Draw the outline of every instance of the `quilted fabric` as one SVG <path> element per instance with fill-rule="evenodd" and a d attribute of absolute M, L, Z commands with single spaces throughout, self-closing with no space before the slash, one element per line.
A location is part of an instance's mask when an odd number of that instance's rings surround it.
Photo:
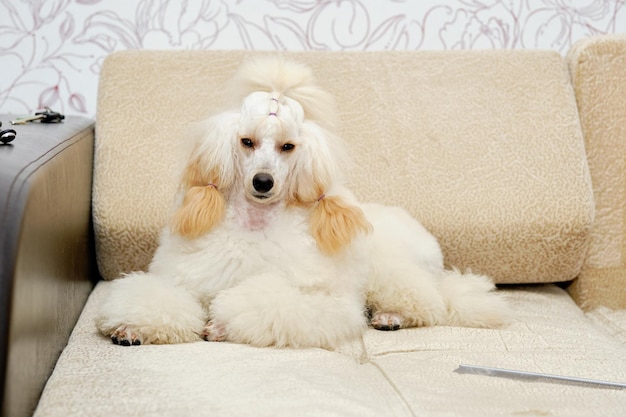
<path fill-rule="evenodd" d="M 626 139 L 626 35 L 614 35 L 587 39 L 576 44 L 567 56 L 578 103 L 582 128 L 585 139 L 597 210 L 596 220 L 591 235 L 589 252 L 579 279 L 572 284 L 571 293 L 585 309 L 590 309 L 601 304 L 616 309 L 626 308 Z"/>
<path fill-rule="evenodd" d="M 624 363 L 624 345 L 587 319 L 565 291 L 552 284 L 504 290 L 514 310 L 515 321 L 504 329 L 475 329 L 452 327 L 434 327 L 385 332 L 369 329 L 361 339 L 332 352 L 319 349 L 266 349 L 228 343 L 199 342 L 175 345 L 151 345 L 126 348 L 113 344 L 97 332 L 94 321 L 96 307 L 106 296 L 111 283 L 102 281 L 93 292 L 59 361 L 43 392 L 35 417 L 110 416 L 277 416 L 373 416 L 531 416 L 572 417 L 595 416 L 616 417 L 624 415 L 624 391 L 541 381 L 516 380 L 453 372 L 460 364 L 479 365 L 621 382 L 626 382 Z"/>
<path fill-rule="evenodd" d="M 594 212 L 593 197 L 575 101 L 564 59 L 552 51 L 517 51 L 429 52 L 305 52 L 284 54 L 311 66 L 321 84 L 337 98 L 341 134 L 347 141 L 355 163 L 348 173 L 350 184 L 360 199 L 404 206 L 440 239 L 447 265 L 491 275 L 499 283 L 549 282 L 571 280 L 581 269 Z M 183 145 L 187 123 L 205 118 L 229 101 L 224 87 L 241 62 L 254 53 L 239 51 L 127 51 L 108 56 L 101 74 L 97 121 L 93 207 L 100 272 L 105 279 L 114 279 L 122 272 L 146 268 L 156 247 L 159 230 L 166 222 L 176 187 L 177 150 Z"/>

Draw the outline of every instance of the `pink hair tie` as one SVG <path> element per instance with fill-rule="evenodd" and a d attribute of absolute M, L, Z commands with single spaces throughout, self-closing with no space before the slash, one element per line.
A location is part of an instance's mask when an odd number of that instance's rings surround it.
<path fill-rule="evenodd" d="M 318 198 L 317 200 L 318 202 L 325 198 L 326 196 L 325 194 L 321 194 Z"/>
<path fill-rule="evenodd" d="M 212 183 L 208 183 L 206 186 L 215 188 L 217 190 L 218 188 L 216 184 Z"/>
<path fill-rule="evenodd" d="M 278 98 L 272 96 L 271 101 L 273 101 L 277 104 L 275 105 L 271 105 L 269 109 L 274 110 L 269 113 L 268 116 L 276 116 L 277 118 L 277 108 L 279 104 L 279 102 Z M 274 109 L 271 108 L 274 107 Z"/>

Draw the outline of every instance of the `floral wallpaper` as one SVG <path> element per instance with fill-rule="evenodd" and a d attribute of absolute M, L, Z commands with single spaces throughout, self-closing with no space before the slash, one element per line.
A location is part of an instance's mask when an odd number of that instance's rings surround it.
<path fill-rule="evenodd" d="M 0 113 L 25 114 L 46 106 L 68 114 L 81 114 L 91 117 L 95 114 L 98 74 L 104 58 L 111 52 L 128 49 L 180 49 L 333 50 L 527 48 L 552 49 L 564 54 L 576 40 L 595 34 L 626 32 L 626 0 L 454 0 L 444 1 L 422 0 L 73 0 L 0 0 Z"/>

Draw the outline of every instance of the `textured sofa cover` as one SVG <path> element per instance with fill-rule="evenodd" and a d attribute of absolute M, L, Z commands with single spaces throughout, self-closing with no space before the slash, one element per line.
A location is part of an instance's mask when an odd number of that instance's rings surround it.
<path fill-rule="evenodd" d="M 185 136 L 186 125 L 230 104 L 223 88 L 238 65 L 254 53 L 229 51 L 137 51 L 112 54 L 104 64 L 100 82 L 94 166 L 93 209 L 98 262 L 103 281 L 96 286 L 41 397 L 35 416 L 108 416 L 117 414 L 145 416 L 450 416 L 457 415 L 620 416 L 625 413 L 626 391 L 587 386 L 500 378 L 454 372 L 461 363 L 626 382 L 625 289 L 599 270 L 607 263 L 618 269 L 623 267 L 623 219 L 613 213 L 622 213 L 623 193 L 596 206 L 599 190 L 616 187 L 625 178 L 623 168 L 610 178 L 602 177 L 603 159 L 623 161 L 624 152 L 603 142 L 605 135 L 592 133 L 608 124 L 623 146 L 626 112 L 610 111 L 621 103 L 600 99 L 625 86 L 624 65 L 607 74 L 603 66 L 586 65 L 600 54 L 616 55 L 608 61 L 624 62 L 624 37 L 593 39 L 577 47 L 567 61 L 556 53 L 544 51 L 420 52 L 312 52 L 284 54 L 312 66 L 321 84 L 336 96 L 342 134 L 355 160 L 348 177 L 360 199 L 405 206 L 441 240 L 447 265 L 492 275 L 509 299 L 515 313 L 512 324 L 499 330 L 438 327 L 381 332 L 370 329 L 360 338 L 333 352 L 319 349 L 262 349 L 227 343 L 199 343 L 122 348 L 96 332 L 93 313 L 110 288 L 106 280 L 119 278 L 121 273 L 146 267 L 156 246 L 159 230 L 167 218 L 176 185 L 177 150 Z M 622 227 L 617 231 L 607 224 L 607 214 Z M 608 248 L 607 232 L 621 242 Z M 602 112 L 593 103 L 596 99 L 609 108 Z M 586 314 L 579 306 L 599 307 Z"/>

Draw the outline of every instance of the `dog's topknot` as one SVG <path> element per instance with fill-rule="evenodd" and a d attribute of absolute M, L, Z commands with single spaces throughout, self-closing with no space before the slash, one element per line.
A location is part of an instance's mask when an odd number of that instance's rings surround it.
<path fill-rule="evenodd" d="M 260 91 L 280 94 L 298 102 L 303 109 L 305 118 L 313 121 L 331 131 L 335 129 L 337 118 L 333 96 L 318 86 L 310 68 L 305 65 L 275 56 L 267 56 L 250 59 L 244 62 L 235 76 L 233 81 L 237 95 L 236 99 L 240 100 L 253 92 Z"/>

